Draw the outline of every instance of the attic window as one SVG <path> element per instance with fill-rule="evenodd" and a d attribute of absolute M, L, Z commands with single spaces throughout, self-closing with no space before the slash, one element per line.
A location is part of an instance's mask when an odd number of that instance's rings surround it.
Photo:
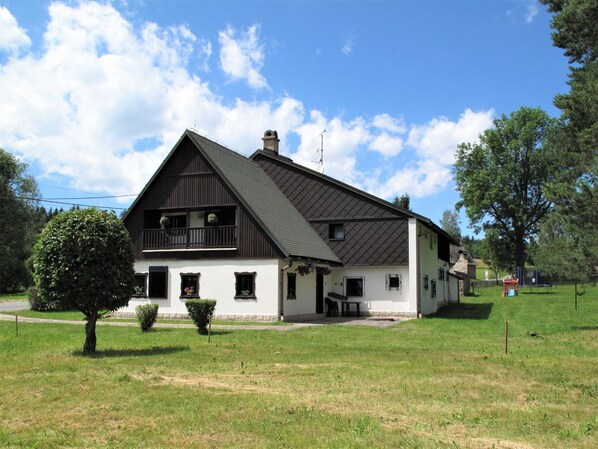
<path fill-rule="evenodd" d="M 330 224 L 329 225 L 329 240 L 344 240 L 345 237 L 344 226 L 342 223 L 332 223 Z"/>

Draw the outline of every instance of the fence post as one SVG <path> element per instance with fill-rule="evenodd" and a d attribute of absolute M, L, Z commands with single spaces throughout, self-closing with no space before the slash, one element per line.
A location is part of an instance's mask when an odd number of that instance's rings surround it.
<path fill-rule="evenodd" d="M 508 321 L 505 321 L 505 354 L 508 354 Z"/>

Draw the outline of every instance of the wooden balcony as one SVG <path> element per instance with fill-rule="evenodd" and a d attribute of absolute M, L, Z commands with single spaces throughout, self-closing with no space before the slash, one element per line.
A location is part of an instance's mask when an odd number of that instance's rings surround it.
<path fill-rule="evenodd" d="M 217 226 L 213 227 L 185 228 L 153 229 L 144 229 L 144 250 L 179 250 L 195 249 L 199 250 L 203 249 L 236 248 L 237 242 L 237 226 Z"/>

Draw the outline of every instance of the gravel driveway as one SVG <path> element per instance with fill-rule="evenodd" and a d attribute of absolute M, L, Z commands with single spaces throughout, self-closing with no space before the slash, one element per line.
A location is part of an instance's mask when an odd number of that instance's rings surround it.
<path fill-rule="evenodd" d="M 0 312 L 12 312 L 22 310 L 27 310 L 29 309 L 29 305 L 28 301 L 15 301 L 13 302 L 0 302 Z"/>

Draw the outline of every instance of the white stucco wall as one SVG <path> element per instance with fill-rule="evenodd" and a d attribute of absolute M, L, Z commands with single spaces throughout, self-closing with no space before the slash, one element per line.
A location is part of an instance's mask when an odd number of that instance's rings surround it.
<path fill-rule="evenodd" d="M 448 263 L 438 258 L 438 238 L 437 234 L 421 224 L 418 224 L 419 268 L 420 308 L 420 312 L 424 315 L 435 313 L 439 307 L 448 302 L 451 291 L 450 285 L 451 280 L 447 275 Z M 436 296 L 432 298 L 432 284 L 434 280 L 436 284 Z M 444 280 L 439 280 L 439 269 L 445 270 Z M 426 275 L 428 280 L 426 289 L 425 284 Z"/>
<path fill-rule="evenodd" d="M 287 292 L 287 288 L 288 278 L 287 273 L 295 273 L 296 265 L 292 265 L 283 275 L 284 281 L 283 295 L 284 309 L 284 313 L 285 317 L 289 317 L 301 315 L 308 315 L 316 313 L 316 273 L 311 273 L 304 276 L 296 275 L 296 299 L 288 299 Z M 328 276 L 324 276 L 324 295 L 327 293 L 326 284 Z"/>
<path fill-rule="evenodd" d="M 151 303 L 159 304 L 159 314 L 186 314 L 185 299 L 180 299 L 180 287 L 181 273 L 200 273 L 199 284 L 199 296 L 204 299 L 217 299 L 215 314 L 221 318 L 229 318 L 266 319 L 275 320 L 278 316 L 278 285 L 280 263 L 278 259 L 270 260 L 204 260 L 200 261 L 178 260 L 150 260 L 136 261 L 135 266 L 136 273 L 148 273 L 150 266 L 168 266 L 168 297 L 164 299 L 132 298 L 128 306 L 118 311 L 133 313 L 137 305 Z M 256 272 L 255 283 L 255 289 L 256 299 L 235 299 L 235 272 Z"/>
<path fill-rule="evenodd" d="M 325 292 L 333 291 L 340 294 L 346 294 L 345 277 L 364 277 L 364 297 L 349 297 L 349 300 L 361 301 L 361 311 L 368 314 L 380 316 L 405 315 L 414 315 L 415 311 L 410 309 L 410 287 L 409 270 L 407 266 L 384 267 L 352 266 L 351 267 L 333 268 L 333 272 L 327 277 L 328 286 Z M 402 284 L 400 290 L 389 290 L 386 286 L 386 274 L 395 275 L 400 275 Z"/>
<path fill-rule="evenodd" d="M 459 279 L 452 275 L 449 275 L 449 291 L 447 300 L 450 302 L 456 303 L 460 300 L 459 295 Z"/>

